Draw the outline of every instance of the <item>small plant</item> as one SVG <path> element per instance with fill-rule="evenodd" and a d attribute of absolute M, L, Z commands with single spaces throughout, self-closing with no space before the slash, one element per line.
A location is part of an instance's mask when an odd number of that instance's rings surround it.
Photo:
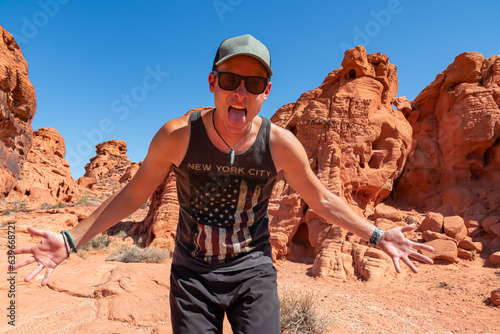
<path fill-rule="evenodd" d="M 152 201 L 148 200 L 139 208 L 143 209 L 147 209 L 149 206 L 151 202 Z"/>
<path fill-rule="evenodd" d="M 12 215 L 16 213 L 20 211 L 16 209 L 7 209 L 2 211 L 2 216 L 11 215 Z"/>
<path fill-rule="evenodd" d="M 63 208 L 67 206 L 67 203 L 59 201 L 61 202 L 56 203 L 58 204 L 52 205 L 47 203 L 43 203 L 41 206 L 41 210 L 48 210 L 52 209 Z"/>
<path fill-rule="evenodd" d="M 77 205 L 86 205 L 88 204 L 90 200 L 87 195 L 83 195 L 83 196 L 79 198 L 76 202 Z"/>
<path fill-rule="evenodd" d="M 161 250 L 157 248 L 150 248 L 142 249 L 124 244 L 117 250 L 105 259 L 109 261 L 114 261 L 128 263 L 160 263 L 166 260 L 169 256 L 169 252 L 165 250 Z"/>
<path fill-rule="evenodd" d="M 298 293 L 287 291 L 280 294 L 280 309 L 281 333 L 294 334 L 319 334 L 326 333 L 332 322 L 330 317 L 323 315 L 319 315 L 314 305 L 313 297 L 312 293 Z"/>
<path fill-rule="evenodd" d="M 8 222 L 3 222 L 0 224 L 0 228 L 2 228 L 10 224 L 15 224 L 15 221 L 6 221 Z"/>
<path fill-rule="evenodd" d="M 128 235 L 126 231 L 122 230 L 121 230 L 116 233 L 117 234 L 111 235 L 115 238 L 121 238 L 123 239 L 127 237 Z"/>
<path fill-rule="evenodd" d="M 99 205 L 103 202 L 94 196 L 89 196 L 86 191 L 75 203 L 77 205 Z"/>
<path fill-rule="evenodd" d="M 2 211 L 2 215 L 12 215 L 18 213 L 19 211 L 26 210 L 26 205 L 24 201 L 25 200 L 15 200 L 17 201 L 9 202 L 9 204 L 14 205 Z"/>
<path fill-rule="evenodd" d="M 108 247 L 111 242 L 111 241 L 108 236 L 104 234 L 101 234 L 96 236 L 91 240 L 80 247 L 80 250 L 86 251 L 93 250 L 99 250 Z"/>

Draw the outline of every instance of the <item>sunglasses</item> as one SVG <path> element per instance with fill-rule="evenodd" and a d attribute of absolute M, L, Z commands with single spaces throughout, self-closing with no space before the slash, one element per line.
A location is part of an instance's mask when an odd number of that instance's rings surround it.
<path fill-rule="evenodd" d="M 232 91 L 238 88 L 242 80 L 244 80 L 246 90 L 250 93 L 255 94 L 260 94 L 264 92 L 269 82 L 269 78 L 254 76 L 243 76 L 228 72 L 223 72 L 213 71 L 212 74 L 219 77 L 219 87 L 224 90 Z"/>

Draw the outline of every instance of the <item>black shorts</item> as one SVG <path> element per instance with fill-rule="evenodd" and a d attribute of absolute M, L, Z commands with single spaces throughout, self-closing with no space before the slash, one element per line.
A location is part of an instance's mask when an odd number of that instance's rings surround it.
<path fill-rule="evenodd" d="M 277 291 L 277 271 L 271 263 L 260 265 L 252 268 L 231 272 L 214 273 L 212 272 L 200 274 L 178 265 L 172 265 L 171 272 L 170 300 L 172 329 L 174 334 L 181 333 L 191 334 L 200 333 L 222 333 L 222 326 L 225 312 L 234 333 L 257 334 L 267 334 L 280 333 L 280 322 L 279 301 Z"/>

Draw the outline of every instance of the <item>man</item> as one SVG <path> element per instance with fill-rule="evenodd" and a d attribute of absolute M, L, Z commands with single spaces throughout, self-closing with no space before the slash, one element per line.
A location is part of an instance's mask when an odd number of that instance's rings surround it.
<path fill-rule="evenodd" d="M 133 179 L 119 192 L 108 199 L 90 216 L 66 234 L 30 229 L 31 234 L 43 237 L 41 244 L 15 250 L 16 254 L 31 253 L 32 256 L 19 262 L 12 270 L 34 262 L 40 263 L 24 280 L 29 281 L 45 267 L 46 273 L 41 285 L 46 284 L 54 268 L 68 257 L 67 243 L 80 246 L 129 215 L 142 205 L 173 167 L 176 175 L 180 208 L 176 242 L 171 271 L 171 319 L 174 333 L 221 333 L 225 313 L 235 333 L 280 333 L 279 306 L 276 283 L 276 271 L 273 266 L 269 239 L 267 205 L 277 173 L 281 171 L 289 184 L 295 189 L 314 211 L 382 249 L 393 259 L 396 270 L 400 272 L 400 259 L 414 271 L 418 272 L 409 256 L 430 264 L 432 260 L 412 250 L 414 248 L 432 251 L 431 247 L 408 241 L 402 233 L 414 229 L 412 225 L 384 232 L 357 215 L 339 198 L 328 191 L 312 172 L 304 148 L 292 133 L 273 124 L 258 114 L 271 89 L 271 64 L 269 51 L 262 43 L 249 34 L 224 40 L 220 45 L 214 61 L 213 69 L 208 78 L 210 91 L 214 94 L 215 108 L 180 117 L 166 123 L 154 136 L 143 164 Z"/>

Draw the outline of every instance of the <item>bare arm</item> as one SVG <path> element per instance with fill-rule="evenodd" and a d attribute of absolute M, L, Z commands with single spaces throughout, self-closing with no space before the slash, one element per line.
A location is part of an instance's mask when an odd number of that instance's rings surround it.
<path fill-rule="evenodd" d="M 358 215 L 341 199 L 325 188 L 310 168 L 308 157 L 302 145 L 292 133 L 273 125 L 271 139 L 273 156 L 277 170 L 281 170 L 286 180 L 299 194 L 313 210 L 326 219 L 352 232 L 365 240 L 369 241 L 375 229 L 374 225 Z M 430 264 L 432 260 L 412 250 L 414 248 L 425 249 L 433 252 L 432 247 L 412 242 L 404 237 L 403 232 L 412 231 L 416 226 L 409 225 L 405 227 L 392 229 L 385 232 L 378 246 L 392 258 L 397 272 L 400 272 L 399 258 L 415 272 L 419 271 L 407 257 L 410 256 Z"/>
<path fill-rule="evenodd" d="M 153 138 L 146 157 L 140 168 L 134 177 L 121 191 L 117 192 L 101 204 L 99 208 L 70 231 L 77 247 L 82 245 L 90 240 L 96 235 L 111 227 L 135 211 L 148 199 L 151 194 L 167 175 L 173 164 L 178 164 L 182 161 L 189 139 L 188 116 L 183 116 L 164 125 Z M 54 232 L 28 228 L 29 233 L 42 237 L 42 241 L 34 246 L 15 249 L 14 254 L 32 254 L 32 256 L 20 261 L 8 269 L 13 270 L 35 262 L 40 263 L 24 280 L 29 281 L 45 267 L 46 273 L 41 285 L 46 285 L 51 274 L 55 267 L 66 259 L 67 255 L 63 236 Z"/>

